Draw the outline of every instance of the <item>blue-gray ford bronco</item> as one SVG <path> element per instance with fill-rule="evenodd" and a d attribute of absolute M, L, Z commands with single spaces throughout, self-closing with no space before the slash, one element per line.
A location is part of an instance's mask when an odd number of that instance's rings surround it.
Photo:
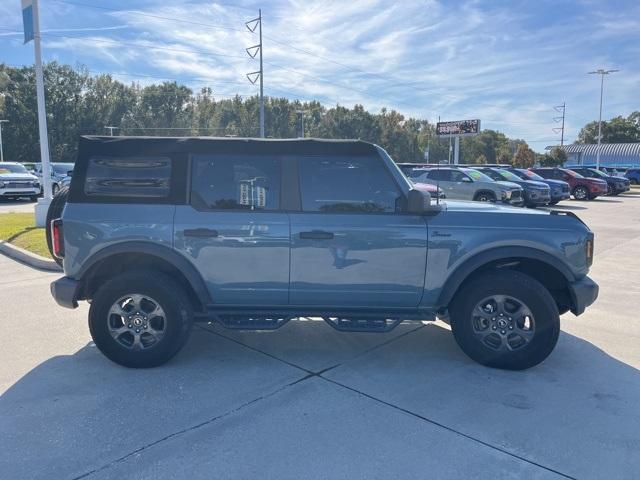
<path fill-rule="evenodd" d="M 67 200 L 60 217 L 50 223 L 54 254 L 63 260 L 64 276 L 50 285 L 53 296 L 62 307 L 75 308 L 82 299 L 90 302 L 89 327 L 95 344 L 110 360 L 129 367 L 153 367 L 170 360 L 186 342 L 194 322 L 216 322 L 233 329 L 276 329 L 295 317 L 320 317 L 339 331 L 387 332 L 403 321 L 430 321 L 440 318 L 450 323 L 456 342 L 469 357 L 492 368 L 525 369 L 541 362 L 552 352 L 559 335 L 560 315 L 569 310 L 579 316 L 597 297 L 598 287 L 587 275 L 593 256 L 593 234 L 579 218 L 567 212 L 526 210 L 486 203 L 432 200 L 427 192 L 410 183 L 382 147 L 361 141 L 304 139 L 276 140 L 226 138 L 82 137 Z"/>

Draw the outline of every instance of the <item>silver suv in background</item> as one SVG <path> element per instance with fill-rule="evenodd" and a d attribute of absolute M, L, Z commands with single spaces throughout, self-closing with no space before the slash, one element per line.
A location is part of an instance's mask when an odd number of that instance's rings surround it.
<path fill-rule="evenodd" d="M 36 201 L 40 188 L 40 184 L 38 178 L 32 174 L 28 172 L 24 165 L 16 162 L 2 162 L 0 165 L 0 198 L 16 199 L 22 197 L 29 197 L 32 201 Z"/>
<path fill-rule="evenodd" d="M 73 171 L 74 167 L 74 163 L 60 162 L 50 163 L 51 169 L 51 175 L 52 195 L 56 195 L 61 188 L 69 185 L 70 181 L 70 177 L 69 172 Z M 43 186 L 42 175 L 43 171 L 41 163 L 35 163 L 33 169 L 36 176 L 40 179 L 41 187 L 40 192 L 43 193 Z"/>
<path fill-rule="evenodd" d="M 438 167 L 436 168 L 414 169 L 410 178 L 415 182 L 437 184 L 444 192 L 447 199 L 462 200 L 469 200 L 489 202 L 501 202 L 516 206 L 522 206 L 524 202 L 522 188 L 515 183 L 504 181 L 495 181 L 486 175 L 471 168 Z"/>

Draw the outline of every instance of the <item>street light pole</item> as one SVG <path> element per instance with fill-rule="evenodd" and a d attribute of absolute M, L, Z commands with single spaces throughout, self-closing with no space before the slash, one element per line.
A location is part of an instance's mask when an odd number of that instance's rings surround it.
<path fill-rule="evenodd" d="M 587 73 L 592 74 L 597 74 L 601 76 L 601 84 L 600 97 L 599 114 L 598 129 L 597 148 L 597 152 L 596 169 L 600 169 L 601 145 L 601 136 L 602 138 L 601 130 L 602 114 L 603 94 L 604 76 L 613 73 L 620 71 L 615 69 L 609 70 L 599 69 L 595 71 L 589 72 Z"/>
<path fill-rule="evenodd" d="M 3 150 L 2 131 L 2 123 L 7 123 L 10 121 L 6 120 L 0 120 L 0 162 L 4 162 Z"/>

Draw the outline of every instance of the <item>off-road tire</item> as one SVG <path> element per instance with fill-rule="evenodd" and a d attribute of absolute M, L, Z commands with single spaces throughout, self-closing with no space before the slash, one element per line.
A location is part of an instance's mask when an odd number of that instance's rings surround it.
<path fill-rule="evenodd" d="M 62 266 L 62 260 L 54 256 L 53 251 L 53 247 L 51 235 L 51 224 L 53 220 L 61 217 L 65 205 L 67 201 L 69 191 L 68 187 L 64 187 L 58 191 L 58 192 L 53 198 L 48 208 L 45 224 L 45 233 L 47 246 L 51 256 L 58 265 Z"/>
<path fill-rule="evenodd" d="M 88 321 L 91 335 L 95 344 L 104 355 L 115 363 L 131 368 L 149 368 L 164 364 L 177 354 L 187 340 L 191 331 L 193 320 L 193 307 L 182 287 L 168 276 L 156 271 L 145 270 L 137 272 L 124 273 L 109 280 L 101 286 L 92 298 Z M 140 294 L 155 299 L 166 315 L 164 336 L 158 343 L 147 349 L 141 350 L 128 349 L 117 342 L 109 333 L 108 322 L 109 312 L 114 303 L 128 294 Z"/>
<path fill-rule="evenodd" d="M 509 270 L 494 270 L 478 276 L 465 283 L 456 294 L 449 308 L 452 329 L 455 340 L 466 355 L 485 366 L 510 370 L 522 370 L 535 366 L 547 358 L 554 348 L 558 340 L 560 329 L 559 311 L 555 301 L 547 289 L 539 282 L 533 278 L 520 272 Z M 476 305 L 484 299 L 493 295 L 507 295 L 519 300 L 529 308 L 535 320 L 535 328 L 531 340 L 520 348 L 503 353 L 497 352 L 480 341 L 474 332 L 472 313 Z"/>

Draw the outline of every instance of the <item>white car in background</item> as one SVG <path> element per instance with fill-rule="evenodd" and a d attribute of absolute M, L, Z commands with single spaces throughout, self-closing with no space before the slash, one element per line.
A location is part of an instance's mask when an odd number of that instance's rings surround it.
<path fill-rule="evenodd" d="M 36 201 L 41 189 L 39 179 L 34 175 L 28 172 L 25 166 L 16 162 L 2 162 L 0 165 L 0 198 L 16 199 L 22 197 L 29 197 L 32 201 Z"/>
<path fill-rule="evenodd" d="M 52 195 L 55 196 L 59 190 L 65 186 L 69 186 L 71 176 L 70 178 L 69 172 L 73 171 L 74 163 L 67 163 L 55 162 L 50 164 L 51 174 L 51 179 Z M 40 178 L 41 188 L 41 193 L 43 193 L 42 189 L 44 184 L 42 177 L 42 163 L 34 163 L 34 172 L 37 177 Z"/>

